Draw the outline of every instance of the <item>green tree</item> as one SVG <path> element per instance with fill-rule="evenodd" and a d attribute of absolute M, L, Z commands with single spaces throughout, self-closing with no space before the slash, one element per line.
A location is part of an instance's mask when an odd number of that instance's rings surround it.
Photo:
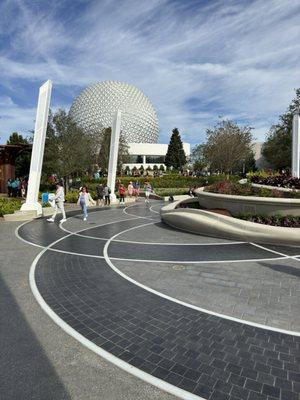
<path fill-rule="evenodd" d="M 187 162 L 186 157 L 181 139 L 179 132 L 177 128 L 174 128 L 171 137 L 167 152 L 165 159 L 165 163 L 168 168 L 172 167 L 175 169 L 181 169 L 186 163 Z"/>
<path fill-rule="evenodd" d="M 15 175 L 18 177 L 23 177 L 28 175 L 29 173 L 31 157 L 31 146 L 28 139 L 23 137 L 22 135 L 17 133 L 18 132 L 13 132 L 10 136 L 7 142 L 7 145 L 20 145 L 21 147 L 15 160 Z"/>
<path fill-rule="evenodd" d="M 99 144 L 100 148 L 98 160 L 98 165 L 104 170 L 108 170 L 109 160 L 110 149 L 111 133 L 111 127 L 105 129 L 100 133 L 99 140 Z M 126 141 L 124 137 L 121 132 L 119 143 L 118 155 L 117 168 L 118 171 L 121 171 L 122 167 L 128 160 L 128 146 Z"/>
<path fill-rule="evenodd" d="M 198 144 L 192 149 L 191 156 L 191 161 L 193 165 L 193 169 L 196 170 L 200 170 L 200 171 L 206 167 L 207 167 L 208 163 L 205 157 L 204 151 L 205 149 L 205 145 L 203 144 Z"/>
<path fill-rule="evenodd" d="M 203 148 L 203 154 L 209 165 L 211 170 L 217 170 L 223 173 L 228 173 L 228 174 L 239 171 L 242 171 L 244 165 L 246 165 L 246 160 L 251 159 L 252 147 L 251 143 L 253 139 L 251 132 L 252 128 L 248 126 L 239 127 L 234 121 L 226 120 L 222 120 L 212 129 L 207 129 L 207 141 Z"/>
<path fill-rule="evenodd" d="M 296 91 L 296 97 L 292 101 L 285 113 L 279 116 L 279 122 L 276 124 L 271 126 L 270 130 L 267 135 L 267 139 L 263 146 L 262 150 L 262 154 L 271 165 L 276 169 L 291 168 L 292 137 L 292 127 L 293 115 L 296 110 L 300 108 L 300 87 Z"/>
<path fill-rule="evenodd" d="M 9 137 L 9 139 L 7 141 L 7 145 L 14 145 L 25 144 L 29 144 L 29 142 L 27 138 L 23 138 L 23 136 L 22 135 L 17 133 L 18 132 L 13 132 Z"/>
<path fill-rule="evenodd" d="M 66 182 L 71 178 L 77 175 L 82 175 L 82 173 L 89 169 L 94 162 L 96 155 L 95 139 L 93 135 L 85 133 L 82 129 L 78 127 L 65 110 L 60 109 L 54 114 L 50 113 L 48 121 L 43 167 L 43 172 L 49 175 L 55 173 L 60 177 L 64 178 Z"/>

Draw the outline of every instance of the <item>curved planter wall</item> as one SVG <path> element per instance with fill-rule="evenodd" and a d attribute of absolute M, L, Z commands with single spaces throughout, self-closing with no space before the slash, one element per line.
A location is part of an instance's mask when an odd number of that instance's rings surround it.
<path fill-rule="evenodd" d="M 248 196 L 243 196 L 227 195 L 205 192 L 197 189 L 196 193 L 201 206 L 210 209 L 214 208 L 223 209 L 227 209 L 232 215 L 236 215 L 240 213 L 262 214 L 271 215 L 287 215 L 300 216 L 300 199 L 267 198 Z"/>
<path fill-rule="evenodd" d="M 180 208 L 176 209 L 176 207 L 181 201 L 169 204 L 161 209 L 161 220 L 171 226 L 186 231 L 198 234 L 235 240 L 255 242 L 270 244 L 300 246 L 300 228 L 287 228 L 270 226 L 237 219 L 235 218 L 213 213 L 205 210 L 192 209 L 186 208 Z"/>

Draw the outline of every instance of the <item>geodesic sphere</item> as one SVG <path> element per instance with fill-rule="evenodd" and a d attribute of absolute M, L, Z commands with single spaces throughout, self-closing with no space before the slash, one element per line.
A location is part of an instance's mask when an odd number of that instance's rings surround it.
<path fill-rule="evenodd" d="M 128 84 L 116 81 L 105 81 L 88 86 L 78 95 L 73 102 L 69 114 L 78 125 L 87 132 L 100 132 L 104 128 L 111 127 L 113 118 L 117 110 L 121 110 L 121 131 L 128 143 L 156 143 L 158 138 L 159 129 L 157 115 L 152 105 L 146 96 L 139 90 L 133 86 Z"/>

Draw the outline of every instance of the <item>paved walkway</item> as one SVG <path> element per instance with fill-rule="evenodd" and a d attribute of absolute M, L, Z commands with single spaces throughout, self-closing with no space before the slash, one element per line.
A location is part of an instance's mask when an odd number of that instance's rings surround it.
<path fill-rule="evenodd" d="M 160 204 L 155 201 L 150 209 L 141 203 L 121 209 L 101 210 L 90 214 L 88 224 L 75 215 L 62 225 L 49 224 L 43 218 L 21 226 L 18 233 L 22 239 L 41 247 L 41 252 L 31 271 L 31 285 L 39 302 L 48 314 L 65 330 L 94 351 L 134 374 L 183 398 L 228 399 L 298 399 L 300 390 L 299 349 L 300 337 L 275 330 L 300 331 L 299 302 L 300 249 L 240 243 L 188 234 L 170 229 L 161 223 L 158 212 Z M 258 327 L 254 324 L 263 324 L 267 327 Z"/>

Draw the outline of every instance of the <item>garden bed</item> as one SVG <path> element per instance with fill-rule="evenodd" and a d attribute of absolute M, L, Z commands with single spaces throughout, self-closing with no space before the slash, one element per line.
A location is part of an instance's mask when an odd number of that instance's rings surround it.
<path fill-rule="evenodd" d="M 289 175 L 284 174 L 280 174 L 274 173 L 276 174 L 259 173 L 261 174 L 251 174 L 247 175 L 251 183 L 276 187 L 280 187 L 292 189 L 300 189 L 300 179 Z"/>
<path fill-rule="evenodd" d="M 0 198 L 0 217 L 2 217 L 6 214 L 10 214 L 20 209 L 22 203 L 23 202 L 19 199 L 12 198 L 14 199 L 8 198 Z"/>
<path fill-rule="evenodd" d="M 242 196 L 269 197 L 272 198 L 289 198 L 300 199 L 300 192 L 294 191 L 284 191 L 272 188 L 270 188 L 253 186 L 249 183 L 241 184 L 237 182 L 223 181 L 219 181 L 208 186 L 203 190 L 206 192 L 229 195 Z"/>
<path fill-rule="evenodd" d="M 186 199 L 188 200 L 174 202 L 167 205 L 160 210 L 161 220 L 174 228 L 201 235 L 223 238 L 242 241 L 260 243 L 293 246 L 300 246 L 300 227 L 275 226 L 261 223 L 257 223 L 242 219 L 220 214 L 206 209 L 195 209 L 188 207 L 180 207 L 180 203 L 195 203 L 195 199 Z M 220 196 L 215 194 L 203 193 L 203 195 L 216 196 Z M 211 209 L 211 198 L 208 202 Z M 237 196 L 227 196 L 230 197 L 239 197 Z"/>
<path fill-rule="evenodd" d="M 296 228 L 300 228 L 300 217 L 290 215 L 284 216 L 277 215 L 272 216 L 262 215 L 240 214 L 236 216 L 236 218 L 260 224 L 282 227 Z"/>

